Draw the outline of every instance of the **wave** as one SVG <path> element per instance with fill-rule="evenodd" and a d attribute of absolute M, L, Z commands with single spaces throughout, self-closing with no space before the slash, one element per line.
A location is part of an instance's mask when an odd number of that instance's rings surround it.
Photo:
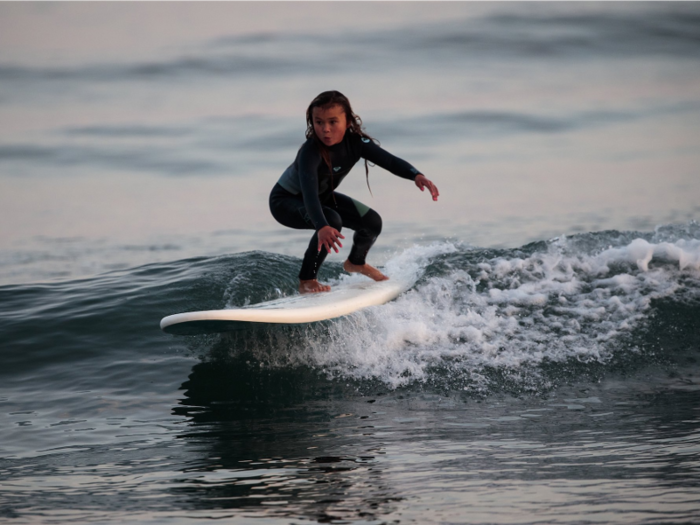
<path fill-rule="evenodd" d="M 0 164 L 4 165 L 9 173 L 42 173 L 47 167 L 55 177 L 61 167 L 72 175 L 75 168 L 145 173 L 161 176 L 240 176 L 249 173 L 244 167 L 246 155 L 253 156 L 257 167 L 269 165 L 270 169 L 279 169 L 302 140 L 297 125 L 292 121 L 272 122 L 260 115 L 248 115 L 240 118 L 224 119 L 199 119 L 177 127 L 130 125 L 71 127 L 53 130 L 51 140 L 40 143 L 8 143 L 0 146 Z M 372 132 L 380 136 L 411 137 L 424 143 L 459 144 L 466 139 L 479 141 L 500 140 L 515 135 L 557 135 L 588 129 L 602 129 L 637 121 L 651 121 L 665 117 L 698 112 L 699 106 L 694 102 L 650 104 L 627 111 L 609 111 L 571 112 L 556 115 L 513 111 L 475 111 L 427 114 L 372 123 Z M 282 153 L 269 154 L 274 150 Z"/>
<path fill-rule="evenodd" d="M 189 158 L 173 147 L 159 147 L 152 144 L 131 147 L 77 146 L 64 143 L 56 146 L 41 146 L 29 144 L 0 145 L 0 163 L 16 163 L 29 164 L 33 166 L 64 167 L 84 166 L 90 168 L 96 167 L 109 170 L 119 170 L 129 172 L 147 172 L 172 176 L 220 173 L 231 173 L 227 163 L 201 158 Z"/>
<path fill-rule="evenodd" d="M 6 166 L 8 171 L 26 175 L 28 171 L 49 168 L 53 177 L 62 168 L 73 174 L 77 168 L 144 173 L 177 177 L 182 176 L 232 175 L 237 176 L 248 173 L 246 156 L 256 156 L 255 162 L 258 167 L 270 163 L 274 168 L 288 162 L 289 152 L 285 151 L 280 156 L 270 153 L 271 150 L 294 149 L 303 139 L 296 125 L 288 123 L 286 119 L 279 119 L 273 122 L 261 115 L 246 115 L 238 118 L 203 118 L 187 122 L 177 126 L 147 126 L 136 123 L 92 126 L 71 126 L 50 130 L 48 140 L 37 142 L 10 142 L 0 145 L 0 164 Z M 265 152 L 265 160 L 260 160 L 260 152 Z"/>
<path fill-rule="evenodd" d="M 471 140 L 490 140 L 495 137 L 500 140 L 507 136 L 522 134 L 562 134 L 574 131 L 589 129 L 599 129 L 642 120 L 650 120 L 685 113 L 697 112 L 700 107 L 697 103 L 688 101 L 680 103 L 665 103 L 636 108 L 630 111 L 602 111 L 572 112 L 565 114 L 554 115 L 542 113 L 529 113 L 513 111 L 467 111 L 415 116 L 390 122 L 380 122 L 373 126 L 381 135 L 404 136 L 416 135 L 415 129 L 420 130 L 422 140 L 434 140 L 443 143 L 451 138 L 458 137 L 460 141 L 467 137 Z"/>
<path fill-rule="evenodd" d="M 231 358 L 241 353 L 271 367 L 313 367 L 336 379 L 379 382 L 393 388 L 427 384 L 473 392 L 489 392 L 510 385 L 521 391 L 540 391 L 551 386 L 562 365 L 573 366 L 574 374 L 584 374 L 648 354 L 649 341 L 644 332 L 650 315 L 659 313 L 661 301 L 670 300 L 674 307 L 697 314 L 700 288 L 700 241 L 693 239 L 659 240 L 669 233 L 661 229 L 654 234 L 642 236 L 611 232 L 564 237 L 515 250 L 491 251 L 443 243 L 411 249 L 389 263 L 418 258 L 431 261 L 424 267 L 424 275 L 413 289 L 388 305 L 371 308 L 324 325 L 296 331 L 292 329 L 268 330 L 251 336 L 231 335 L 226 344 Z"/>
<path fill-rule="evenodd" d="M 694 6 L 688 9 L 668 6 L 663 8 L 649 10 L 629 9 L 617 11 L 565 13 L 554 10 L 530 9 L 526 12 L 488 15 L 468 25 L 460 24 L 443 27 L 441 32 L 414 41 L 414 46 L 427 51 L 438 49 L 448 52 L 459 51 L 491 56 L 500 56 L 526 58 L 565 59 L 598 57 L 615 58 L 639 58 L 647 56 L 668 56 L 697 60 L 700 41 L 696 26 L 700 20 L 700 13 Z"/>
<path fill-rule="evenodd" d="M 76 65 L 39 67 L 10 63 L 0 64 L 0 80 L 7 82 L 66 81 L 79 80 L 93 82 L 167 81 L 222 77 L 300 75 L 316 72 L 341 72 L 349 67 L 371 67 L 388 62 L 395 67 L 398 52 L 412 64 L 414 60 L 428 58 L 429 63 L 444 60 L 470 61 L 477 57 L 516 59 L 561 59 L 669 57 L 697 61 L 700 41 L 697 29 L 700 20 L 700 13 L 695 5 L 671 4 L 642 9 L 599 8 L 595 10 L 559 9 L 531 9 L 501 13 L 432 24 L 394 28 L 377 33 L 360 30 L 330 36 L 316 34 L 264 34 L 239 37 L 220 37 L 196 47 L 190 47 L 187 52 L 158 59 Z"/>
<path fill-rule="evenodd" d="M 24 373 L 49 364 L 69 364 L 98 354 L 109 360 L 130 355 L 136 359 L 177 342 L 194 356 L 248 378 L 271 373 L 317 377 L 321 383 L 353 384 L 356 388 L 433 389 L 480 395 L 499 391 L 539 393 L 564 381 L 586 379 L 615 370 L 627 370 L 686 353 L 700 342 L 692 324 L 700 312 L 700 225 L 694 224 L 667 226 L 648 233 L 608 231 L 562 237 L 513 249 L 493 250 L 446 242 L 414 247 L 391 257 L 384 268 L 390 273 L 414 271 L 421 275 L 414 287 L 395 301 L 334 320 L 302 326 L 264 326 L 239 333 L 175 339 L 160 332 L 157 324 L 162 317 L 176 312 L 241 306 L 295 293 L 298 258 L 259 252 L 183 260 L 109 273 L 89 279 L 59 283 L 0 287 L 2 321 L 0 339 L 14 349 L 3 373 Z M 328 263 L 320 277 L 332 284 L 344 279 L 340 263 Z"/>

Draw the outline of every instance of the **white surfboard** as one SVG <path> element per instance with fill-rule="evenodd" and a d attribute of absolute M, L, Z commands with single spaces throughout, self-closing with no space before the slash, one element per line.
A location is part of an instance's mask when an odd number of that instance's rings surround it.
<path fill-rule="evenodd" d="M 184 335 L 231 331 L 251 327 L 250 323 L 299 324 L 321 321 L 340 317 L 370 306 L 380 305 L 392 300 L 412 286 L 412 280 L 390 279 L 378 282 L 369 280 L 332 286 L 332 291 L 312 294 L 297 295 L 244 307 L 218 310 L 188 312 L 168 316 L 162 319 L 160 325 L 162 330 L 168 333 Z"/>

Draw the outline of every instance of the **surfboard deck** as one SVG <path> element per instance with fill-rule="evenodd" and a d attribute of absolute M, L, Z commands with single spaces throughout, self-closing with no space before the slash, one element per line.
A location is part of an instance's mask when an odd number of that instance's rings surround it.
<path fill-rule="evenodd" d="M 413 282 L 397 279 L 377 282 L 371 280 L 335 285 L 330 292 L 311 294 L 301 294 L 238 308 L 180 313 L 168 316 L 161 320 L 160 327 L 164 332 L 179 335 L 191 335 L 239 330 L 263 323 L 276 324 L 302 324 L 316 322 L 340 317 L 370 306 L 380 305 L 392 300 L 410 287 Z"/>

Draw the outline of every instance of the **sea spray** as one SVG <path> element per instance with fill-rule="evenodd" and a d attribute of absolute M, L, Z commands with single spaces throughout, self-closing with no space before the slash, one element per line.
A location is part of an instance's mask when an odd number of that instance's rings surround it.
<path fill-rule="evenodd" d="M 628 238 L 623 236 L 622 245 L 613 245 L 621 240 L 618 231 L 559 238 L 514 250 L 491 251 L 445 243 L 409 249 L 388 260 L 386 269 L 411 272 L 420 277 L 413 288 L 389 304 L 369 308 L 337 320 L 302 327 L 260 330 L 256 335 L 239 335 L 230 340 L 229 353 L 234 355 L 244 349 L 258 360 L 274 367 L 311 367 L 332 378 L 356 381 L 378 381 L 391 389 L 416 385 L 433 385 L 439 388 L 486 392 L 502 389 L 506 383 L 520 391 L 542 391 L 556 380 L 550 374 L 553 364 L 584 372 L 587 367 L 603 367 L 615 358 L 634 356 L 641 352 L 634 333 L 644 326 L 658 299 L 680 296 L 697 298 L 700 281 L 700 242 L 691 238 L 653 243 L 653 236 Z M 340 276 L 338 281 L 358 278 Z"/>

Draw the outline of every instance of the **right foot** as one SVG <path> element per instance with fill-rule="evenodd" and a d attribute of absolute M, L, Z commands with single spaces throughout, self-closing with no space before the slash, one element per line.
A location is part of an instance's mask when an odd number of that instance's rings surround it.
<path fill-rule="evenodd" d="M 301 294 L 312 293 L 327 292 L 331 290 L 330 286 L 319 283 L 315 278 L 311 280 L 300 280 L 299 291 Z"/>
<path fill-rule="evenodd" d="M 346 272 L 351 273 L 359 273 L 368 277 L 376 281 L 382 281 L 390 279 L 376 268 L 371 266 L 368 264 L 360 265 L 356 265 L 352 263 L 348 260 L 346 260 L 343 267 Z"/>

